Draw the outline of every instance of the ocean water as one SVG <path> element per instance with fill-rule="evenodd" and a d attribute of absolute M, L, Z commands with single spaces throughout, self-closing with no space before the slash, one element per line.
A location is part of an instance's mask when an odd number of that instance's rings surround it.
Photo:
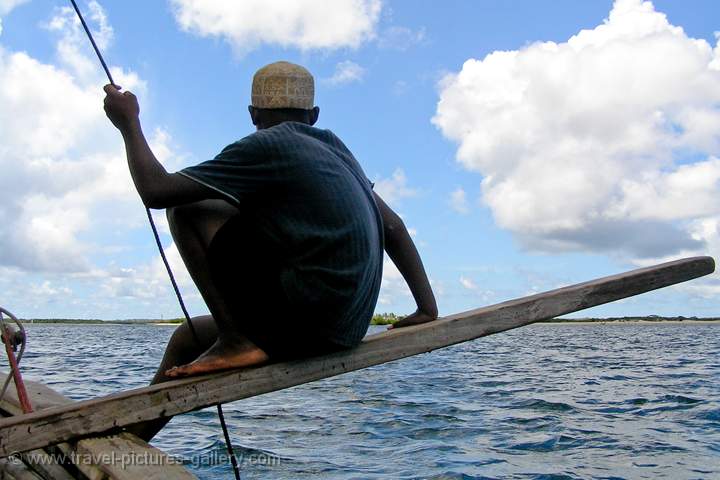
<path fill-rule="evenodd" d="M 720 470 L 720 325 L 656 324 L 555 325 L 542 323 L 380 366 L 228 404 L 225 413 L 244 479 L 588 479 L 718 479 Z M 26 379 L 39 380 L 78 401 L 140 386 L 149 382 L 173 328 L 165 326 L 45 325 L 28 325 L 28 348 L 22 367 Z M 214 407 L 175 418 L 152 443 L 185 463 L 201 479 L 233 478 Z"/>

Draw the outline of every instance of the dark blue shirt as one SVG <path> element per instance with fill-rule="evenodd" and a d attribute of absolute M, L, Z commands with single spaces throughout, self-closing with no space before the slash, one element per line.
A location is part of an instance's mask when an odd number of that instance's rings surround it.
<path fill-rule="evenodd" d="M 381 217 L 373 196 L 371 183 L 350 151 L 332 132 L 296 122 L 284 122 L 271 128 L 260 130 L 228 146 L 214 159 L 178 172 L 219 192 L 230 202 L 253 210 L 259 219 L 262 234 L 274 245 L 284 252 L 287 266 L 281 273 L 281 283 L 289 300 L 303 311 L 307 312 L 328 339 L 345 346 L 356 346 L 365 335 L 377 301 L 382 275 L 383 249 L 383 230 Z"/>

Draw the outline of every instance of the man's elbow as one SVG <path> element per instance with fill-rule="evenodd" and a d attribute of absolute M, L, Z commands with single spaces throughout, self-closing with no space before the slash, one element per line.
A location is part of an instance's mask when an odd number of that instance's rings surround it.
<path fill-rule="evenodd" d="M 167 196 L 155 189 L 150 189 L 144 192 L 140 192 L 140 196 L 142 201 L 146 208 L 155 209 L 164 209 L 171 205 L 169 205 Z"/>
<path fill-rule="evenodd" d="M 399 216 L 395 214 L 386 219 L 385 220 L 384 227 L 385 239 L 395 239 L 407 231 L 406 227 L 403 221 Z"/>

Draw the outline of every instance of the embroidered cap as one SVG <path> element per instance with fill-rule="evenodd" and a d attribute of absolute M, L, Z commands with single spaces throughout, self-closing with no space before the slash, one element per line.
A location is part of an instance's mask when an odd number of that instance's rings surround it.
<path fill-rule="evenodd" d="M 292 108 L 308 110 L 314 108 L 314 80 L 312 74 L 302 66 L 283 61 L 279 61 L 265 66 L 258 70 L 253 77 L 251 97 L 252 106 L 259 108 L 269 109 Z"/>

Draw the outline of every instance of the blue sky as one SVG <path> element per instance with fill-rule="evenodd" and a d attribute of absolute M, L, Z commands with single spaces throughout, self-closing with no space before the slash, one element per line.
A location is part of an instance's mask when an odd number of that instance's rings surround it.
<path fill-rule="evenodd" d="M 223 146 L 253 131 L 246 111 L 252 74 L 262 65 L 282 59 L 305 65 L 316 77 L 316 103 L 321 108 L 319 127 L 332 129 L 351 148 L 382 196 L 401 214 L 413 234 L 437 294 L 442 315 L 683 256 L 720 253 L 720 53 L 715 32 L 720 30 L 720 6 L 712 0 L 642 2 L 638 0 L 600 1 L 282 1 L 210 2 L 176 0 L 151 2 L 80 2 L 119 83 L 139 94 L 144 128 L 162 161 L 171 171 L 213 157 Z M 0 0 L 0 164 L 6 184 L 0 195 L 0 304 L 22 317 L 155 318 L 180 316 L 127 172 L 120 138 L 101 112 L 103 75 L 65 1 Z M 579 315 L 716 315 L 720 281 L 715 277 L 591 310 Z M 410 313 L 415 306 L 396 270 L 387 264 L 378 312 Z M 161 213 L 156 215 L 193 315 L 206 310 L 183 269 Z"/>

